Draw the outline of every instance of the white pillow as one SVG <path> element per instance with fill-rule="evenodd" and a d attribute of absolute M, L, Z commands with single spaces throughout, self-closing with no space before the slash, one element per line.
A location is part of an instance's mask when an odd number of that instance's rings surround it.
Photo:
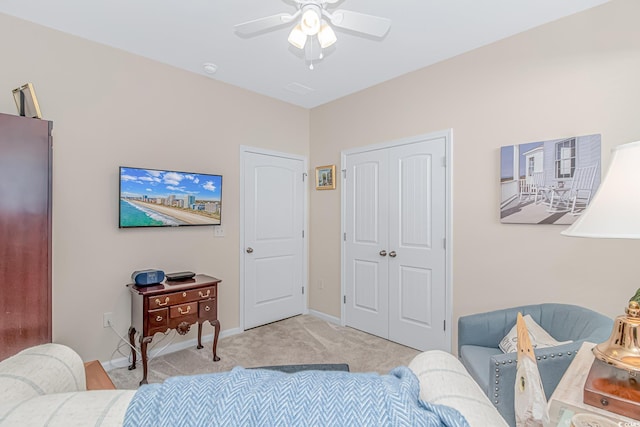
<path fill-rule="evenodd" d="M 552 336 L 533 320 L 530 315 L 525 315 L 524 319 L 533 348 L 540 348 L 551 347 L 569 343 L 571 343 L 571 340 L 562 342 L 555 340 Z M 503 338 L 499 344 L 499 348 L 505 353 L 517 352 L 517 328 L 515 324 L 508 334 Z"/>

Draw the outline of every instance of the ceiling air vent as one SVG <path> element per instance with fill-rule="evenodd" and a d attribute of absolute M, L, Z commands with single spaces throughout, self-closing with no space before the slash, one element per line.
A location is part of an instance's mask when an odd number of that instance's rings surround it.
<path fill-rule="evenodd" d="M 287 85 L 286 84 L 285 89 L 291 92 L 293 92 L 300 95 L 305 95 L 315 90 L 311 88 L 298 83 L 291 83 Z"/>

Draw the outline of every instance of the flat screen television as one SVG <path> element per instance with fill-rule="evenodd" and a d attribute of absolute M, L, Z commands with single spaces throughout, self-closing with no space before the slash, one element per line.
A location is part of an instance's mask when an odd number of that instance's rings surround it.
<path fill-rule="evenodd" d="M 119 228 L 142 227 L 167 227 L 221 225 L 222 203 L 222 176 L 218 175 L 165 170 L 127 167 L 121 166 L 119 176 Z"/>

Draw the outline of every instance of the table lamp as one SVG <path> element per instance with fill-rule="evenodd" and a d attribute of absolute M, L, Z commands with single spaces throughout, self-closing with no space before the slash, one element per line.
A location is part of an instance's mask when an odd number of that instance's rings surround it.
<path fill-rule="evenodd" d="M 595 359 L 585 386 L 585 403 L 627 416 L 640 413 L 640 340 L 640 288 L 629 302 L 625 310 L 625 315 L 616 317 L 610 339 L 597 345 L 593 348 Z M 617 146 L 612 151 L 612 157 L 609 169 L 594 198 L 577 220 L 561 234 L 574 237 L 603 238 L 640 239 L 640 141 Z"/>

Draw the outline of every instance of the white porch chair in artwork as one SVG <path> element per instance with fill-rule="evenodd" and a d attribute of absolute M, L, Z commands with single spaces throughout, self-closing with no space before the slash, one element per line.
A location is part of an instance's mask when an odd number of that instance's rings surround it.
<path fill-rule="evenodd" d="M 551 196 L 549 204 L 549 212 L 565 212 L 569 211 L 573 215 L 579 215 L 586 207 L 589 203 L 593 193 L 593 186 L 597 170 L 597 165 L 575 168 L 572 180 L 566 183 L 564 187 L 555 188 L 551 188 Z"/>
<path fill-rule="evenodd" d="M 576 169 L 574 173 L 574 177 L 572 183 L 571 196 L 571 215 L 579 215 L 588 205 L 594 192 L 593 187 L 597 170 L 597 165 Z"/>
<path fill-rule="evenodd" d="M 528 199 L 532 197 L 534 198 L 534 203 L 539 203 L 539 196 L 543 201 L 545 198 L 546 190 L 544 187 L 544 172 L 534 172 L 529 180 L 525 179 L 520 181 L 520 201 L 526 198 Z"/>
<path fill-rule="evenodd" d="M 544 172 L 538 172 L 533 174 L 533 179 L 535 191 L 534 200 L 534 204 L 543 203 L 548 203 L 548 198 L 549 189 L 545 185 L 545 181 Z"/>

